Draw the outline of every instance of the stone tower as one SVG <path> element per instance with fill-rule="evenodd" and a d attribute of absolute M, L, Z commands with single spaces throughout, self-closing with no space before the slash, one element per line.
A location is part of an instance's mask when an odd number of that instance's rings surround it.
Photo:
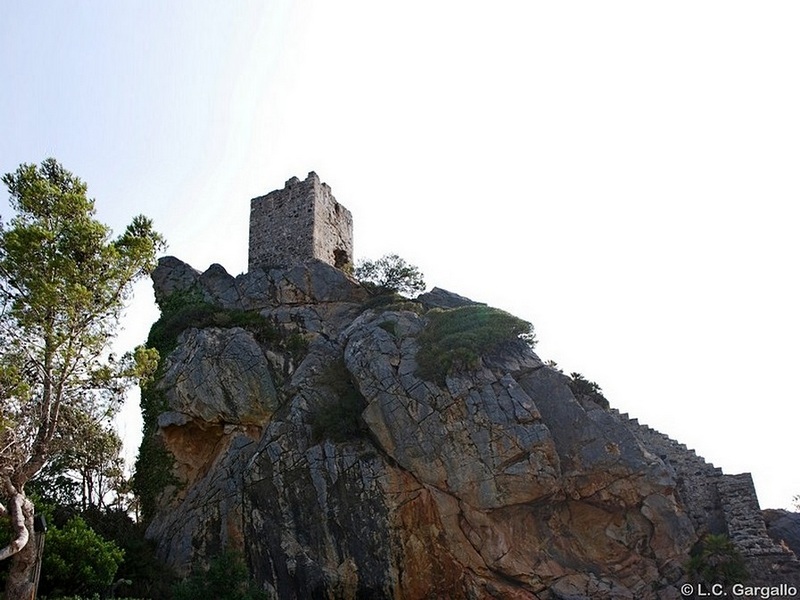
<path fill-rule="evenodd" d="M 249 244 L 249 271 L 261 266 L 287 266 L 299 263 L 314 257 L 340 269 L 351 263 L 353 254 L 353 225 L 351 212 L 336 201 L 327 183 L 321 183 L 316 172 L 310 172 L 304 182 L 294 176 L 287 181 L 284 188 L 251 200 Z"/>

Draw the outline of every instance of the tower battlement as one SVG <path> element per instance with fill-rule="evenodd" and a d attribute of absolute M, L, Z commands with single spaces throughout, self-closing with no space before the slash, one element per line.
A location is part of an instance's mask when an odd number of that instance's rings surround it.
<path fill-rule="evenodd" d="M 312 171 L 303 182 L 296 177 L 290 178 L 282 189 L 251 199 L 248 271 L 263 266 L 287 266 L 299 263 L 314 257 L 340 269 L 351 263 L 353 255 L 353 224 L 351 212 L 336 201 L 329 186 L 321 181 L 316 173 Z"/>

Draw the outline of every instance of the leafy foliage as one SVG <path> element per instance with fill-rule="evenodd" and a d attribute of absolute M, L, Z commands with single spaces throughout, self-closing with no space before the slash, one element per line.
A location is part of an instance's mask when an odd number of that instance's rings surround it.
<path fill-rule="evenodd" d="M 429 323 L 418 337 L 419 349 L 417 354 L 418 372 L 421 377 L 444 385 L 447 374 L 453 369 L 465 369 L 474 368 L 478 365 L 481 355 L 489 352 L 502 343 L 526 337 L 525 341 L 530 344 L 535 343 L 532 327 L 530 323 L 501 310 L 481 305 L 473 305 L 446 310 L 433 309 L 427 314 Z"/>
<path fill-rule="evenodd" d="M 207 570 L 198 569 L 188 578 L 174 587 L 174 600 L 195 600 L 199 598 L 206 598 L 218 600 L 269 600 L 265 591 L 259 589 L 257 585 L 250 577 L 245 562 L 239 554 L 229 551 L 223 553 L 211 561 Z"/>
<path fill-rule="evenodd" d="M 601 387 L 596 382 L 587 380 L 582 374 L 574 372 L 570 374 L 569 386 L 575 397 L 584 397 L 596 403 L 606 409 L 610 406 L 608 400 L 603 396 Z"/>
<path fill-rule="evenodd" d="M 154 382 L 148 382 L 141 386 L 140 402 L 143 419 L 143 435 L 135 465 L 135 470 L 132 480 L 132 489 L 138 500 L 142 518 L 146 523 L 155 515 L 159 496 L 168 487 L 179 483 L 172 472 L 174 461 L 173 457 L 164 446 L 163 442 L 157 434 L 157 420 L 159 415 L 168 409 L 167 401 L 162 391 L 157 389 Z M 162 366 L 160 361 L 158 372 L 160 373 Z"/>
<path fill-rule="evenodd" d="M 378 326 L 394 337 L 396 337 L 397 333 L 397 324 L 395 321 L 387 320 L 378 324 Z"/>
<path fill-rule="evenodd" d="M 295 363 L 299 363 L 306 354 L 309 346 L 309 340 L 303 334 L 295 332 L 288 335 L 285 339 L 283 343 L 284 346 L 289 355 L 294 359 Z"/>
<path fill-rule="evenodd" d="M 156 558 L 154 544 L 144 538 L 146 528 L 143 522 L 134 522 L 127 513 L 120 510 L 89 509 L 80 514 L 90 527 L 105 539 L 113 541 L 124 553 L 124 558 L 115 576 L 118 589 L 117 593 L 123 592 L 127 595 L 150 599 L 169 598 L 171 585 L 174 576 L 165 564 Z"/>
<path fill-rule="evenodd" d="M 56 600 L 104 600 L 100 594 L 96 593 L 90 596 L 75 595 L 65 596 L 59 596 Z M 143 598 L 123 598 L 115 596 L 116 600 L 143 600 Z"/>
<path fill-rule="evenodd" d="M 692 551 L 690 560 L 687 566 L 687 570 L 694 581 L 705 584 L 721 584 L 726 586 L 745 581 L 748 577 L 743 558 L 727 536 L 720 534 L 707 534 Z"/>
<path fill-rule="evenodd" d="M 424 310 L 423 305 L 415 300 L 407 298 L 394 291 L 386 290 L 378 288 L 375 294 L 361 305 L 362 312 L 368 310 L 374 310 L 379 312 L 388 311 L 409 311 L 420 315 Z"/>
<path fill-rule="evenodd" d="M 72 506 L 81 510 L 106 507 L 109 502 L 119 502 L 125 482 L 124 471 L 124 461 L 121 456 L 122 441 L 112 426 L 88 418 L 84 413 L 65 411 L 64 416 L 74 434 L 71 440 L 58 454 L 54 455 L 30 483 L 29 488 L 45 501 L 65 506 Z"/>
<path fill-rule="evenodd" d="M 415 295 L 424 291 L 426 286 L 423 275 L 417 267 L 408 263 L 396 254 L 388 254 L 376 260 L 363 260 L 358 263 L 354 271 L 355 277 L 363 283 L 373 287 L 380 291 L 392 291 L 404 294 Z"/>
<path fill-rule="evenodd" d="M 83 593 L 101 592 L 111 584 L 119 566 L 123 562 L 124 553 L 114 543 L 104 539 L 87 525 L 82 518 L 76 516 L 67 522 L 63 528 L 52 527 L 47 530 L 42 572 L 41 591 L 46 594 Z"/>
<path fill-rule="evenodd" d="M 75 544 L 51 544 L 53 536 L 75 540 L 79 536 L 63 533 L 69 530 L 68 524 L 76 518 L 81 519 L 90 532 L 85 535 L 90 541 L 96 538 L 112 544 L 125 555 L 113 578 L 116 597 L 123 592 L 128 595 L 152 600 L 171 599 L 171 587 L 174 576 L 165 564 L 155 557 L 154 545 L 144 537 L 146 526 L 140 522 L 134 522 L 126 512 L 118 509 L 103 509 L 94 507 L 84 511 L 79 510 L 75 507 L 53 504 L 31 493 L 38 513 L 44 516 L 48 525 L 45 544 L 45 554 L 48 558 L 44 568 L 52 564 L 71 564 L 82 559 L 80 549 L 76 550 Z M 40 583 L 40 596 L 63 599 L 62 595 L 84 594 L 88 598 L 93 591 L 83 586 L 83 581 L 71 576 L 65 579 L 57 573 L 44 574 Z M 98 593 L 106 597 L 107 585 L 93 587 L 96 598 Z M 0 540 L 6 534 L 0 526 Z M 0 571 L 0 584 L 4 579 L 4 574 Z M 6 560 L 1 566 L 8 565 Z"/>

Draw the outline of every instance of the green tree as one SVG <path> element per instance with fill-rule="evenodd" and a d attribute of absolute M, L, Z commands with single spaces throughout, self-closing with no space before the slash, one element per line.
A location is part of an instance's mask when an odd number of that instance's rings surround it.
<path fill-rule="evenodd" d="M 106 540 L 88 526 L 82 518 L 76 516 L 71 519 L 61 528 L 52 527 L 48 529 L 43 560 L 42 579 L 43 592 L 50 594 L 88 594 L 101 592 L 113 583 L 113 579 L 124 557 L 123 551 L 113 542 Z"/>
<path fill-rule="evenodd" d="M 33 528 L 33 505 L 24 488 L 47 462 L 75 440 L 80 430 L 73 427 L 75 414 L 99 421 L 112 412 L 127 386 L 142 373 L 137 364 L 150 363 L 153 356 L 142 350 L 124 360 L 110 360 L 108 349 L 133 282 L 150 272 L 155 266 L 155 254 L 164 247 L 163 238 L 153 230 L 151 220 L 137 215 L 122 235 L 112 240 L 109 228 L 94 218 L 94 201 L 86 197 L 87 185 L 51 158 L 39 165 L 25 164 L 2 178 L 10 193 L 10 205 L 15 214 L 8 227 L 0 224 L 0 431 L 0 482 L 1 512 L 8 515 L 14 533 L 9 544 L 0 550 L 0 559 L 13 558 L 6 588 L 7 598 L 30 598 L 29 575 L 35 564 L 34 544 L 27 544 Z"/>
<path fill-rule="evenodd" d="M 390 254 L 373 261 L 369 260 L 360 260 L 354 271 L 354 276 L 363 283 L 377 288 L 381 291 L 390 291 L 413 295 L 423 292 L 426 286 L 423 275 L 417 267 L 408 263 L 396 254 Z"/>
<path fill-rule="evenodd" d="M 64 428 L 69 436 L 70 440 L 58 440 L 56 445 L 62 450 L 51 458 L 29 484 L 29 488 L 36 491 L 38 496 L 55 504 L 72 506 L 82 511 L 93 508 L 106 509 L 110 501 L 116 502 L 124 486 L 124 461 L 121 456 L 122 441 L 112 426 L 102 421 L 95 420 L 85 413 L 70 414 L 63 414 L 67 422 Z"/>

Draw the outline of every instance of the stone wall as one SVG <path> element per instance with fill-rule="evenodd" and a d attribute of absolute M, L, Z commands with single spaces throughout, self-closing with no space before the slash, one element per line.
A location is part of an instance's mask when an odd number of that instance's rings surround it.
<path fill-rule="evenodd" d="M 707 461 L 685 445 L 623 413 L 621 414 L 615 409 L 609 409 L 622 420 L 644 447 L 660 458 L 674 471 L 678 485 L 678 491 L 685 504 L 687 512 L 698 534 L 711 533 L 715 534 L 726 533 L 726 524 L 719 497 L 717 482 L 723 475 L 722 470 Z"/>
<path fill-rule="evenodd" d="M 752 478 L 749 473 L 734 475 L 723 475 L 717 483 L 719 491 L 722 508 L 724 512 L 730 538 L 743 554 L 753 556 L 775 554 L 782 554 L 782 549 L 768 536 L 765 522 L 759 506 Z"/>
<path fill-rule="evenodd" d="M 328 185 L 320 182 L 317 177 L 315 184 L 313 256 L 338 268 L 342 268 L 353 261 L 353 222 L 351 213 L 334 198 Z"/>
<path fill-rule="evenodd" d="M 303 182 L 294 177 L 287 181 L 284 188 L 251 200 L 249 258 L 249 271 L 259 266 L 285 266 L 313 256 L 313 243 L 314 221 L 313 209 L 315 188 L 310 178 Z"/>
<path fill-rule="evenodd" d="M 778 545 L 768 536 L 751 475 L 747 473 L 735 475 L 727 475 L 685 445 L 614 409 L 610 409 L 628 428 L 646 449 L 660 458 L 675 472 L 679 494 L 698 534 L 726 534 L 749 563 L 762 562 L 766 559 L 771 563 L 797 562 L 794 556 Z"/>
<path fill-rule="evenodd" d="M 335 200 L 328 185 L 320 181 L 316 173 L 310 172 L 304 182 L 294 176 L 287 181 L 284 188 L 251 200 L 249 259 L 249 270 L 263 266 L 290 266 L 314 257 L 340 269 L 353 260 L 352 214 Z"/>

